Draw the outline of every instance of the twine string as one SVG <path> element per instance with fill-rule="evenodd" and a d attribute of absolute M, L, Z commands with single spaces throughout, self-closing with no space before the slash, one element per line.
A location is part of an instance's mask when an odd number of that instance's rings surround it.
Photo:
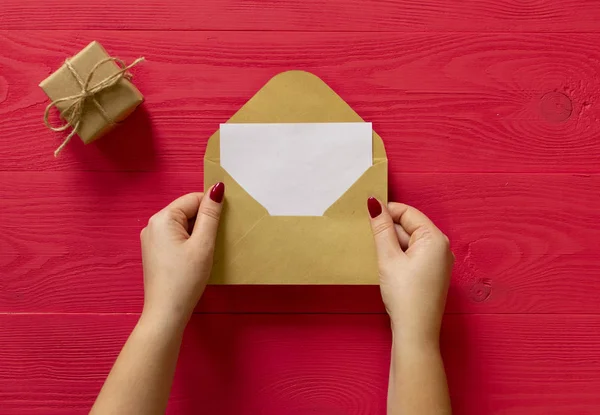
<path fill-rule="evenodd" d="M 122 79 L 131 79 L 131 75 L 128 70 L 143 61 L 143 57 L 137 59 L 127 66 L 121 59 L 113 57 L 107 57 L 94 65 L 84 80 L 73 67 L 68 58 L 64 63 L 73 77 L 77 82 L 81 89 L 80 93 L 54 100 L 46 107 L 44 115 L 44 123 L 51 131 L 60 132 L 73 128 L 63 142 L 54 153 L 55 158 L 61 152 L 80 128 L 86 102 L 92 102 L 104 119 L 111 125 L 116 123 L 95 98 L 97 94 L 115 85 Z M 91 79 L 100 66 L 108 62 L 114 62 L 119 66 L 120 70 L 98 82 L 94 85 L 90 86 Z M 64 124 L 57 126 L 52 125 L 49 120 L 49 114 L 52 107 L 58 107 L 59 103 L 72 101 L 67 108 L 61 112 L 66 121 Z"/>

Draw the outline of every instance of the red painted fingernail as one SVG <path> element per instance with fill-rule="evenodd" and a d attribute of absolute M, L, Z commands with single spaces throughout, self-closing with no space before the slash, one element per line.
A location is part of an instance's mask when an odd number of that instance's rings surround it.
<path fill-rule="evenodd" d="M 225 187 L 224 183 L 220 182 L 213 186 L 213 187 L 210 192 L 210 198 L 214 201 L 218 203 L 222 203 L 224 195 Z"/>
<path fill-rule="evenodd" d="M 382 209 L 381 205 L 377 199 L 373 197 L 369 197 L 367 201 L 368 210 L 371 217 L 371 218 L 375 218 L 381 214 L 382 210 Z"/>

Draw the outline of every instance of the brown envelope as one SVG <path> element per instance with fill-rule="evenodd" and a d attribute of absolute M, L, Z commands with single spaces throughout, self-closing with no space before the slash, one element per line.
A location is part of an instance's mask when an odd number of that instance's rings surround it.
<path fill-rule="evenodd" d="M 204 161 L 205 165 L 204 184 L 205 189 L 220 181 L 225 183 L 225 198 L 210 284 L 379 284 L 375 249 L 365 202 L 370 195 L 387 203 L 387 158 L 381 138 L 373 131 L 373 165 L 321 216 L 270 216 L 266 209 L 244 190 L 220 165 L 220 138 L 218 130 L 208 142 Z M 234 123 L 280 123 L 359 122 L 363 121 L 340 97 L 315 75 L 300 71 L 290 71 L 276 75 L 227 122 Z"/>

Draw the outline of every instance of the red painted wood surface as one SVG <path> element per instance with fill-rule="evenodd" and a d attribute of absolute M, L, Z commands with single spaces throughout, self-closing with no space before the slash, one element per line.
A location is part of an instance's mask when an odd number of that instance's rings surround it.
<path fill-rule="evenodd" d="M 478 36 L 468 33 L 311 33 L 243 32 L 86 31 L 83 37 L 79 31 L 0 31 L 0 50 L 4 51 L 0 66 L 0 115 L 2 119 L 0 149 L 3 170 L 199 171 L 206 139 L 273 75 L 294 68 L 312 71 L 333 87 L 359 114 L 370 121 L 385 140 L 389 157 L 394 173 L 407 172 L 595 172 L 600 145 L 594 130 L 600 118 L 600 109 L 594 103 L 600 87 L 597 64 L 600 60 L 600 34 L 483 34 Z M 47 100 L 36 81 L 47 77 L 71 52 L 84 46 L 90 39 L 96 39 L 123 58 L 145 56 L 149 62 L 136 68 L 135 81 L 146 97 L 146 105 L 123 127 L 90 148 L 76 142 L 58 161 L 47 157 L 61 140 L 48 132 L 38 117 Z M 25 130 L 37 138 L 35 152 L 20 133 Z"/>
<path fill-rule="evenodd" d="M 457 261 L 449 297 L 448 312 L 509 313 L 522 312 L 599 313 L 600 257 L 591 243 L 600 235 L 600 175 L 546 174 L 482 174 L 392 173 L 390 181 L 393 198 L 419 206 L 450 236 Z M 0 247 L 0 264 L 7 273 L 0 296 L 0 311 L 91 312 L 138 312 L 142 300 L 139 231 L 150 216 L 180 194 L 202 188 L 201 168 L 196 172 L 5 172 L 0 190 L 0 215 L 6 220 L 0 227 L 3 237 Z M 213 287 L 200 309 L 215 312 L 358 312 L 383 312 L 378 290 L 346 287 L 346 296 L 336 295 L 336 288 Z"/>
<path fill-rule="evenodd" d="M 297 1 L 289 0 L 206 0 L 200 5 L 194 0 L 167 2 L 160 0 L 147 0 L 142 3 L 136 0 L 118 0 L 92 1 L 83 7 L 75 0 L 4 0 L 0 5 L 0 24 L 7 29 L 59 29 L 70 28 L 78 30 L 98 29 L 137 30 L 231 30 L 310 31 L 398 31 L 402 32 L 427 31 L 489 32 L 504 31 L 537 32 L 598 32 L 599 11 L 595 0 L 464 0 L 460 1 L 428 0 L 330 0 L 326 1 L 312 0 Z"/>
<path fill-rule="evenodd" d="M 93 0 L 84 5 L 73 0 L 3 0 L 0 7 L 0 414 L 86 413 L 139 312 L 143 297 L 138 233 L 151 214 L 182 193 L 201 189 L 204 148 L 207 138 L 274 74 L 289 69 L 305 69 L 320 76 L 383 136 L 389 156 L 391 197 L 420 207 L 450 236 L 457 258 L 448 301 L 442 341 L 455 414 L 600 414 L 600 337 L 600 258 L 596 246 L 600 236 L 600 4 L 595 1 L 404 0 L 250 1 Z M 241 287 L 209 287 L 187 330 L 169 408 L 172 414 L 384 414 L 390 335 L 377 287 Z M 56 161 L 51 155 L 61 137 L 46 130 L 40 119 L 47 100 L 37 85 L 67 57 L 95 38 L 121 58 L 147 57 L 147 62 L 135 69 L 135 80 L 147 102 L 118 129 L 89 147 L 74 141 Z"/>
<path fill-rule="evenodd" d="M 248 315 L 195 315 L 186 331 L 168 413 L 248 414 L 383 414 L 389 359 L 390 337 L 387 316 L 351 314 L 323 315 L 252 314 Z M 484 315 L 447 315 L 442 336 L 442 350 L 446 363 L 455 414 L 596 414 L 599 404 L 600 362 L 597 357 L 598 331 L 589 329 L 600 324 L 598 315 Z M 0 315 L 1 362 L 0 393 L 3 414 L 40 413 L 83 413 L 90 407 L 106 373 L 109 369 L 136 320 L 137 315 L 50 314 L 24 315 Z"/>

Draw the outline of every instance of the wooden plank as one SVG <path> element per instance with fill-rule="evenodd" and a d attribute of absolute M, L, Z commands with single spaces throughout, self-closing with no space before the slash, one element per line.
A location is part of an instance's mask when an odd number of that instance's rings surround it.
<path fill-rule="evenodd" d="M 195 315 L 186 331 L 170 402 L 169 413 L 270 414 L 340 413 L 349 414 L 384 414 L 389 359 L 390 337 L 386 316 L 348 315 Z M 554 414 L 593 414 L 600 404 L 600 363 L 597 358 L 600 339 L 597 331 L 589 329 L 600 325 L 600 315 L 455 315 L 446 317 L 443 328 L 442 348 L 450 384 L 454 413 L 462 415 L 499 414 L 529 415 Z M 0 314 L 2 347 L 0 351 L 0 400 L 3 414 L 42 413 L 46 414 L 83 412 L 89 409 L 105 377 L 136 319 L 136 315 L 92 315 Z"/>
<path fill-rule="evenodd" d="M 600 290 L 600 259 L 594 245 L 600 236 L 600 175 L 540 174 L 399 174 L 392 169 L 390 176 L 391 198 L 420 207 L 450 236 L 457 259 L 447 310 L 452 313 L 542 312 L 565 313 L 600 313 L 597 297 Z M 201 189 L 202 173 L 193 173 L 20 172 L 4 173 L 0 188 L 0 230 L 0 271 L 1 275 L 0 311 L 47 311 L 126 312 L 139 311 L 142 297 L 139 232 L 150 216 L 181 194 Z M 345 296 L 336 296 L 336 288 L 252 288 L 250 297 L 244 288 L 225 288 L 211 290 L 201 311 L 226 312 L 383 312 L 377 289 L 345 288 Z"/>
<path fill-rule="evenodd" d="M 207 138 L 273 75 L 292 68 L 311 71 L 325 79 L 365 120 L 372 121 L 384 140 L 395 170 L 405 172 L 597 172 L 600 144 L 597 139 L 600 106 L 593 105 L 600 91 L 595 62 L 600 61 L 600 38 L 595 34 L 485 34 L 477 36 L 461 33 L 438 34 L 422 33 L 324 33 L 89 31 L 83 40 L 78 31 L 0 31 L 0 136 L 0 171 L 46 170 L 139 171 L 189 171 L 198 169 Z M 146 97 L 146 103 L 124 125 L 95 144 L 85 147 L 75 140 L 57 161 L 51 156 L 62 135 L 48 131 L 39 120 L 48 100 L 36 84 L 59 66 L 66 56 L 80 49 L 90 39 L 100 40 L 112 53 L 127 59 L 143 55 L 149 60 L 135 69 L 135 81 Z"/>
<path fill-rule="evenodd" d="M 71 28 L 79 31 L 92 29 L 153 30 L 269 30 L 298 31 L 373 31 L 446 31 L 451 30 L 472 32 L 523 31 L 543 32 L 548 31 L 574 32 L 581 31 L 598 31 L 597 23 L 600 18 L 600 9 L 595 1 L 553 0 L 520 1 L 480 0 L 453 1 L 435 0 L 418 1 L 412 0 L 392 0 L 388 1 L 368 0 L 330 0 L 326 1 L 308 0 L 297 2 L 290 0 L 281 0 L 276 3 L 257 0 L 210 0 L 199 3 L 192 0 L 184 0 L 166 3 L 159 0 L 150 0 L 140 3 L 134 0 L 89 1 L 84 8 L 75 0 L 50 0 L 43 2 L 32 0 L 4 0 L 0 5 L 0 27 L 7 29 L 58 29 Z"/>

